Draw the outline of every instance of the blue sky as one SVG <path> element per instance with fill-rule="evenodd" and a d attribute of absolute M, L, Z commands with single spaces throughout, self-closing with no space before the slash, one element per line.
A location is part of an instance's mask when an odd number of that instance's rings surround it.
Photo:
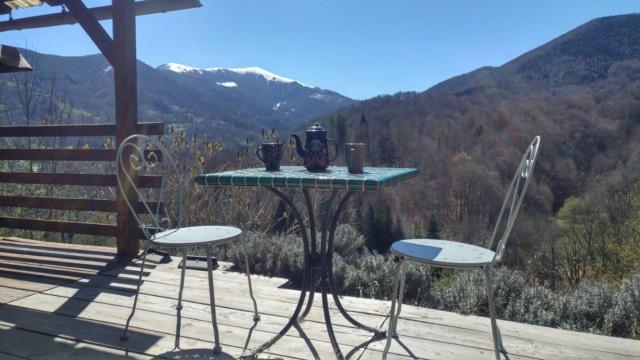
<path fill-rule="evenodd" d="M 278 74 L 312 85 L 337 91 L 354 98 L 360 99 L 403 91 L 421 91 L 441 81 L 486 65 L 499 65 L 591 19 L 601 16 L 640 12 L 640 0 L 538 0 L 534 1 L 498 0 L 385 0 L 201 0 L 204 8 L 138 17 L 138 58 L 152 66 L 175 62 L 200 67 L 234 67 L 259 66 Z M 62 55 L 84 55 L 98 52 L 78 25 L 51 29 L 19 31 L 0 33 L 0 43 L 28 47 L 40 52 Z M 15 18 L 52 11 L 47 7 L 41 9 L 16 11 Z M 105 4 L 110 1 L 84 0 L 90 6 Z M 110 32 L 111 24 L 107 21 L 102 23 Z"/>

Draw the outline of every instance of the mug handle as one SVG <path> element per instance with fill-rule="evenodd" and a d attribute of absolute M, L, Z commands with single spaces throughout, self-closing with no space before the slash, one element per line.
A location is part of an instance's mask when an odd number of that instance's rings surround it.
<path fill-rule="evenodd" d="M 261 157 L 260 152 L 262 148 L 261 146 L 258 146 L 256 150 L 256 155 L 260 160 L 264 162 L 264 160 L 262 156 Z"/>
<path fill-rule="evenodd" d="M 338 156 L 339 152 L 338 142 L 334 140 L 331 140 L 334 142 L 335 148 L 335 155 L 331 160 L 330 158 L 329 163 L 333 162 Z"/>

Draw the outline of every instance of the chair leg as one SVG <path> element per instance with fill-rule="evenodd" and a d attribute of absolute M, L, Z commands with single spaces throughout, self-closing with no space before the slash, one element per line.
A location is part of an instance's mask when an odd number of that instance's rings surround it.
<path fill-rule="evenodd" d="M 128 340 L 128 329 L 131 321 L 135 313 L 137 305 L 144 269 L 147 254 L 151 244 L 148 240 L 143 252 L 139 276 L 133 305 L 132 310 L 127 320 L 123 334 L 121 336 L 121 340 L 124 341 Z"/>
<path fill-rule="evenodd" d="M 245 268 L 247 277 L 250 297 L 253 303 L 254 311 L 254 315 L 253 319 L 255 323 L 260 320 L 260 316 L 258 310 L 257 302 L 253 294 L 251 278 L 249 261 L 248 250 L 246 243 L 249 239 L 242 241 L 243 245 L 244 258 L 245 262 Z"/>
<path fill-rule="evenodd" d="M 187 256 L 187 251 L 185 248 L 183 251 L 183 256 L 181 274 L 179 292 L 178 296 L 177 315 L 176 332 L 175 345 L 175 349 L 179 349 L 180 338 L 181 326 L 181 321 L 182 299 L 185 277 Z"/>
<path fill-rule="evenodd" d="M 213 270 L 211 253 L 211 249 L 208 245 L 206 249 L 208 276 L 209 293 L 212 323 L 213 328 L 215 345 L 213 351 L 216 354 L 221 352 L 221 348 L 219 338 L 219 334 L 218 330 L 216 313 L 215 306 L 215 299 L 213 279 Z"/>
<path fill-rule="evenodd" d="M 396 327 L 397 315 L 399 315 L 399 311 L 396 311 L 396 306 L 399 296 L 399 283 L 401 282 L 403 265 L 404 260 L 400 259 L 396 266 L 396 272 L 392 294 L 392 302 L 391 306 L 389 324 L 387 332 L 387 338 L 385 347 L 383 353 L 382 359 L 386 360 L 391 344 L 392 338 L 396 336 Z"/>
<path fill-rule="evenodd" d="M 491 273 L 489 268 L 485 267 L 483 270 L 488 301 L 491 320 L 493 343 L 494 341 L 494 349 L 496 360 L 501 360 L 500 352 L 501 353 L 507 354 L 507 352 L 503 345 L 499 328 L 498 327 L 496 317 L 495 302 L 493 294 L 493 283 Z"/>
<path fill-rule="evenodd" d="M 398 295 L 398 304 L 397 309 L 396 322 L 394 325 L 394 333 L 395 333 L 396 328 L 398 319 L 401 312 L 401 308 L 403 303 L 403 299 L 405 283 L 406 271 L 405 266 L 406 266 L 404 261 L 402 261 L 400 272 L 401 273 L 400 282 L 400 287 Z M 398 334 L 393 334 L 396 335 Z"/>

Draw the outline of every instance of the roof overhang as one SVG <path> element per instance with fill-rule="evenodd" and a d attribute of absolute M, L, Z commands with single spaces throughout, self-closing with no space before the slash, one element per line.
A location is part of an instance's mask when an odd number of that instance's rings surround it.
<path fill-rule="evenodd" d="M 67 11 L 18 19 L 11 19 L 7 21 L 0 22 L 0 32 L 38 28 L 74 24 L 79 21 Z M 135 2 L 135 12 L 136 16 L 167 12 L 202 7 L 200 0 L 143 0 Z M 15 9 L 41 5 L 45 3 L 51 6 L 60 5 L 64 2 L 61 0 L 16 0 L 6 1 L 0 0 L 0 13 L 2 13 L 2 6 L 10 10 Z M 113 15 L 112 6 L 102 6 L 88 9 L 91 14 L 98 20 L 107 20 L 112 19 Z"/>
<path fill-rule="evenodd" d="M 4 0 L 3 2 L 12 9 L 14 10 L 22 8 L 26 8 L 34 6 L 38 6 L 43 4 L 43 1 L 39 0 Z"/>
<path fill-rule="evenodd" d="M 0 45 L 0 73 L 10 73 L 15 72 L 30 71 L 32 70 L 31 65 L 27 61 L 20 53 L 18 49 L 14 47 L 5 45 Z"/>

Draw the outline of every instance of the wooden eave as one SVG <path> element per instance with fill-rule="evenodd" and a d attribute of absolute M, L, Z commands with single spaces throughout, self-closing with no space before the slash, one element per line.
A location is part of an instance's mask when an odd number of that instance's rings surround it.
<path fill-rule="evenodd" d="M 0 22 L 0 32 L 66 25 L 78 23 L 78 20 L 68 11 L 4 21 Z M 201 7 L 202 5 L 199 0 L 142 0 L 135 3 L 135 12 L 136 16 L 154 14 Z M 110 20 L 113 16 L 113 10 L 111 5 L 91 8 L 87 10 L 98 20 Z M 0 0 L 0 14 L 11 12 L 11 7 L 4 3 L 9 0 Z M 51 6 L 56 6 L 65 4 L 66 0 L 46 0 L 45 2 Z"/>

